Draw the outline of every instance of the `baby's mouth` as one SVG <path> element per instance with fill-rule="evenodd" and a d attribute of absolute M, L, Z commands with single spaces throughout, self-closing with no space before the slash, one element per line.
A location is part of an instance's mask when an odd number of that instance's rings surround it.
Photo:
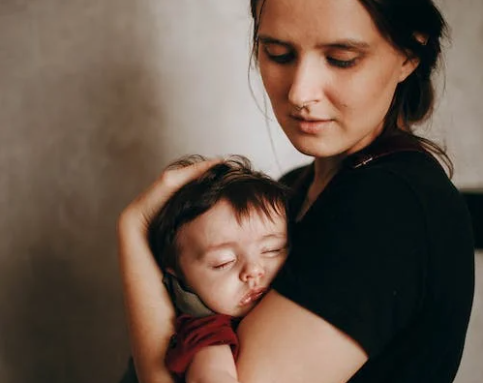
<path fill-rule="evenodd" d="M 254 289 L 248 292 L 241 300 L 239 304 L 240 306 L 244 306 L 256 301 L 262 298 L 262 296 L 266 293 L 268 289 L 266 288 L 257 288 L 259 289 Z"/>

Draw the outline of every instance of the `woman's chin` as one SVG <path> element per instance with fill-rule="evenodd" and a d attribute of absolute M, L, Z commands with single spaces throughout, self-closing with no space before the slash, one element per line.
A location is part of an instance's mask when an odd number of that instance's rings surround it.
<path fill-rule="evenodd" d="M 308 156 L 318 158 L 326 158 L 335 156 L 339 154 L 337 148 L 333 147 L 327 147 L 329 146 L 324 144 L 327 142 L 321 142 L 321 140 L 311 139 L 298 139 L 291 141 L 293 145 L 300 153 Z"/>

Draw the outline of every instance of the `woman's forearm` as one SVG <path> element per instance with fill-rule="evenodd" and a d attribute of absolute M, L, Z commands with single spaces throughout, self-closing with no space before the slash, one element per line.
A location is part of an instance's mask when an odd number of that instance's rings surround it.
<path fill-rule="evenodd" d="M 139 381 L 143 383 L 169 383 L 174 382 L 165 366 L 164 359 L 170 338 L 174 330 L 174 309 L 162 281 L 162 274 L 155 261 L 148 246 L 146 238 L 141 231 L 134 229 L 137 227 L 129 213 L 125 211 L 118 221 L 119 255 L 120 270 L 123 287 L 125 306 L 132 352 Z"/>
<path fill-rule="evenodd" d="M 148 244 L 147 233 L 149 223 L 170 197 L 181 187 L 188 182 L 198 177 L 221 160 L 210 160 L 196 163 L 188 167 L 165 170 L 155 182 L 144 192 L 137 197 L 123 212 L 118 221 L 118 238 L 120 270 L 121 274 L 131 347 L 139 381 L 143 383 L 172 383 L 173 381 L 165 366 L 164 360 L 170 338 L 174 331 L 175 312 L 166 290 L 162 282 L 162 273 L 152 255 Z"/>
<path fill-rule="evenodd" d="M 238 383 L 235 362 L 229 345 L 214 345 L 212 346 L 205 347 L 198 351 L 190 364 L 185 378 L 187 383 Z"/>

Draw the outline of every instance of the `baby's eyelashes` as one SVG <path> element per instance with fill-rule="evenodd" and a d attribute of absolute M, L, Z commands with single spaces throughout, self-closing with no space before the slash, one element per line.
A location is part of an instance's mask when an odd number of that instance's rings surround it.
<path fill-rule="evenodd" d="M 236 260 L 234 259 L 230 259 L 232 260 L 221 261 L 210 265 L 212 269 L 218 270 L 222 270 L 227 268 L 234 264 Z"/>

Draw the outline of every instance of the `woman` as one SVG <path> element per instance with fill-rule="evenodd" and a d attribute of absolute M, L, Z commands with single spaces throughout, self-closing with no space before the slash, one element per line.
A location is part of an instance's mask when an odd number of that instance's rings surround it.
<path fill-rule="evenodd" d="M 440 53 L 440 40 L 445 30 L 445 23 L 431 0 L 251 0 L 254 23 L 254 50 L 263 82 L 279 124 L 296 149 L 315 158 L 312 166 L 292 172 L 282 179 L 294 189 L 292 247 L 286 264 L 274 282 L 274 288 L 242 322 L 238 331 L 241 347 L 237 368 L 240 382 L 452 382 L 459 365 L 473 297 L 473 247 L 469 220 L 463 203 L 434 156 L 446 161 L 445 153 L 434 144 L 412 134 L 411 126 L 430 116 L 433 104 L 431 76 Z M 165 172 L 148 191 L 126 208 L 119 221 L 120 257 L 134 359 L 141 382 L 170 381 L 162 362 L 172 330 L 173 313 L 145 238 L 147 222 L 170 194 L 214 163 L 203 163 L 183 171 Z M 196 355 L 193 363 L 202 363 L 211 351 L 210 347 Z"/>

